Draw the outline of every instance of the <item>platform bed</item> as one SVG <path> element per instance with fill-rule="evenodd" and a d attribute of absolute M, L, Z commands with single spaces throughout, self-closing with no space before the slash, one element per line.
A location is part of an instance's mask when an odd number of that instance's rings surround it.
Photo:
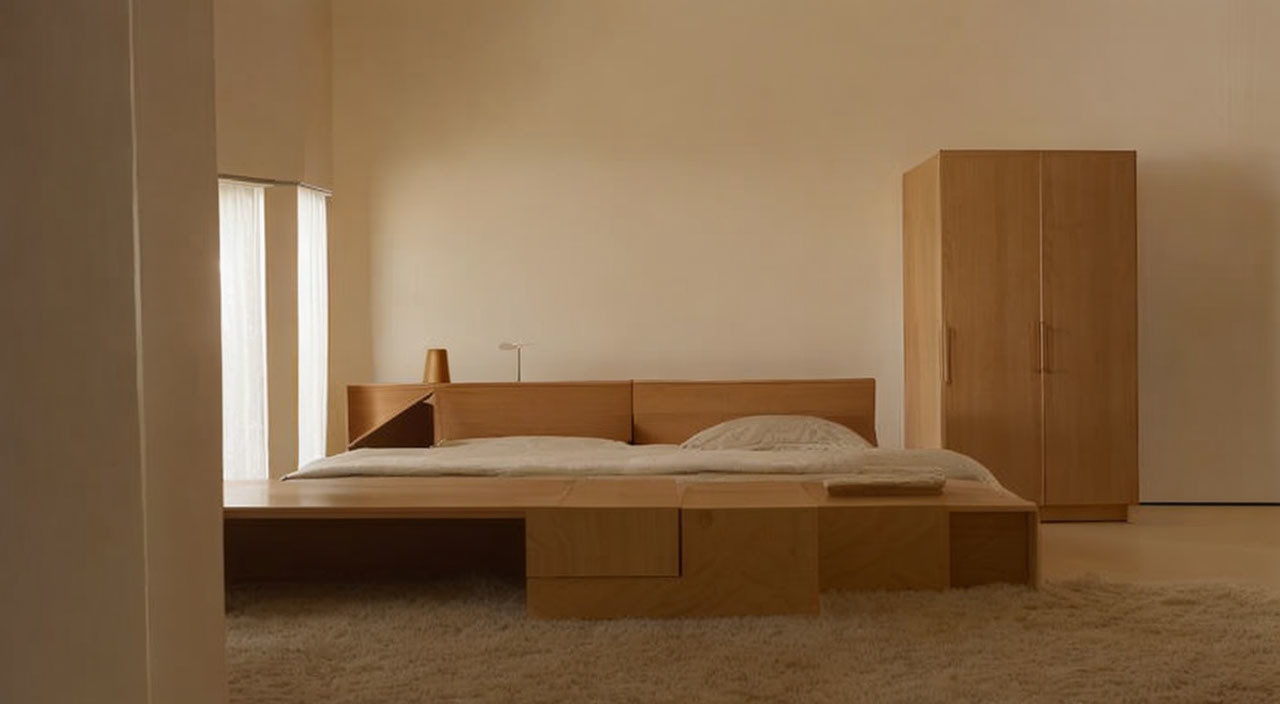
<path fill-rule="evenodd" d="M 1001 489 L 973 481 L 949 480 L 939 496 L 830 497 L 818 477 L 786 476 L 361 477 L 226 483 L 224 516 L 228 579 L 241 580 L 319 576 L 362 577 L 478 571 L 526 579 L 528 613 L 551 618 L 716 616 L 818 612 L 820 590 L 941 589 L 997 582 L 1037 584 L 1037 508 Z M 734 416 L 769 413 L 814 415 L 835 420 L 874 440 L 874 383 L 867 379 L 793 382 L 625 382 L 625 392 L 616 384 L 449 385 L 436 390 L 435 433 L 451 438 L 495 435 L 568 434 L 619 439 L 618 398 L 627 401 L 625 438 L 655 443 L 679 442 L 700 429 Z M 540 402 L 555 399 L 553 410 Z"/>

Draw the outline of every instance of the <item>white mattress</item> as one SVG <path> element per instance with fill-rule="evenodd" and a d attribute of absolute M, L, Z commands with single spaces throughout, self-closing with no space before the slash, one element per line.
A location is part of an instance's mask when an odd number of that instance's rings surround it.
<path fill-rule="evenodd" d="M 285 477 L 289 479 L 364 476 L 585 476 L 596 475 L 633 476 L 676 475 L 737 476 L 748 475 L 817 475 L 827 477 L 870 471 L 938 470 L 950 479 L 976 480 L 997 487 L 1001 486 L 983 465 L 960 453 L 939 449 L 834 449 L 765 451 L 683 449 L 675 445 L 632 445 L 610 441 L 557 438 L 510 437 L 468 441 L 443 447 L 394 449 L 359 449 L 318 460 Z"/>

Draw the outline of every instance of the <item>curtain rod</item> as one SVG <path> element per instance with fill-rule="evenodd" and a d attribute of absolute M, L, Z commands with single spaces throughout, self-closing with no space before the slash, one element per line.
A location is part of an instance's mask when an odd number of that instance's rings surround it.
<path fill-rule="evenodd" d="M 284 186 L 301 187 L 320 192 L 327 196 L 332 196 L 332 192 L 330 189 L 318 186 L 302 181 L 292 181 L 218 173 L 218 179 L 245 183 L 254 185 L 269 186 Z"/>

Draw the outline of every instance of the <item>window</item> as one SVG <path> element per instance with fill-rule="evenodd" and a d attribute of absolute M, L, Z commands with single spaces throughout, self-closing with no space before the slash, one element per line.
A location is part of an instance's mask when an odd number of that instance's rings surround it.
<path fill-rule="evenodd" d="M 265 245 L 264 192 L 262 187 L 221 180 L 219 187 L 223 436 L 223 471 L 225 479 L 263 479 L 268 478 L 267 435 Z"/>
<path fill-rule="evenodd" d="M 328 377 L 328 333 L 327 196 L 322 192 L 301 186 L 298 190 L 297 290 L 298 306 L 298 457 L 300 465 L 325 456 Z"/>

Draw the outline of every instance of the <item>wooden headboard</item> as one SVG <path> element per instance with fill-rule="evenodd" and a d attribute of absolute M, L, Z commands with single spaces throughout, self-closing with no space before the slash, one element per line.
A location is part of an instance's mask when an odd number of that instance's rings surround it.
<path fill-rule="evenodd" d="M 699 431 L 729 419 L 752 415 L 810 415 L 830 420 L 850 428 L 875 445 L 875 379 L 833 379 L 826 380 L 729 381 L 637 381 L 633 382 L 632 439 L 635 444 L 680 443 Z"/>
<path fill-rule="evenodd" d="M 520 435 L 555 435 L 604 438 L 627 442 L 631 441 L 632 385 L 630 381 L 615 382 L 454 383 L 437 386 L 434 396 L 436 441 Z"/>

